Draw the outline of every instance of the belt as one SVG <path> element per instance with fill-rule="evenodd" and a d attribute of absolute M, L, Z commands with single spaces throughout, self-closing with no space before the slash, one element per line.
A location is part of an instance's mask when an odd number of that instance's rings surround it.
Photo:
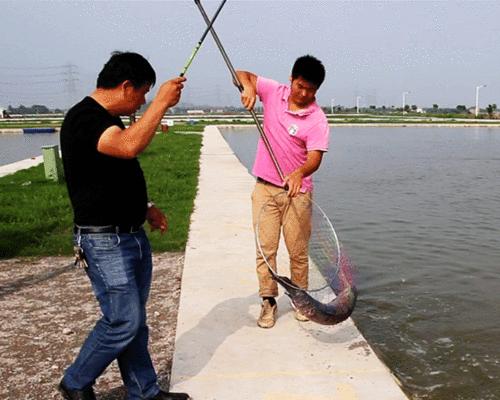
<path fill-rule="evenodd" d="M 279 188 L 283 189 L 283 187 L 267 181 L 259 177 L 257 177 L 257 182 L 267 185 L 269 185 Z"/>
<path fill-rule="evenodd" d="M 139 231 L 142 227 L 142 225 L 117 225 L 95 226 L 82 226 L 74 225 L 74 234 L 89 234 L 110 233 L 114 233 L 118 234 L 123 233 L 134 233 Z"/>

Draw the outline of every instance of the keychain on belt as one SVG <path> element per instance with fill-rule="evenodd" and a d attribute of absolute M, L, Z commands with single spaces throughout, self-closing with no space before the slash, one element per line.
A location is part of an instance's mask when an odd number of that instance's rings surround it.
<path fill-rule="evenodd" d="M 88 264 L 87 264 L 84 252 L 80 244 L 81 236 L 79 236 L 78 239 L 78 243 L 73 247 L 74 253 L 75 258 L 74 263 L 75 266 L 82 267 L 86 269 L 88 268 Z"/>

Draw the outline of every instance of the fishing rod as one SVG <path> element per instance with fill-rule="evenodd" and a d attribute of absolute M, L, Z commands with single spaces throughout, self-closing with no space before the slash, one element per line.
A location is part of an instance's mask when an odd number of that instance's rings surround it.
<path fill-rule="evenodd" d="M 212 27 L 220 12 L 227 0 L 222 0 L 222 1 L 216 11 L 211 20 L 209 20 L 207 27 L 193 50 L 181 72 L 179 76 L 182 77 L 185 75 L 192 62 L 197 54 L 202 45 L 202 44 L 208 33 Z M 130 125 L 136 122 L 136 113 L 134 113 L 129 116 Z"/>
<path fill-rule="evenodd" d="M 210 20 L 203 7 L 200 0 L 194 0 L 200 11 L 207 25 L 207 29 L 210 31 L 213 38 L 222 55 L 223 58 L 240 93 L 244 90 L 243 86 L 240 80 L 237 75 L 235 70 L 220 41 L 217 34 L 211 25 Z M 258 129 L 260 135 L 269 153 L 275 167 L 282 181 L 284 181 L 285 177 L 273 151 L 268 139 L 254 110 L 250 109 L 249 111 Z"/>
<path fill-rule="evenodd" d="M 222 0 L 222 1 L 212 18 L 212 21 L 208 20 L 206 29 L 198 42 L 179 76 L 183 77 L 187 71 L 193 60 L 200 48 L 205 38 L 211 29 L 221 10 L 227 0 Z"/>

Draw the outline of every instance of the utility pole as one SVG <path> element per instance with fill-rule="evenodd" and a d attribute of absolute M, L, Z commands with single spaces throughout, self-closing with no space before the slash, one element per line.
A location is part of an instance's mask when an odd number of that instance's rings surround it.
<path fill-rule="evenodd" d="M 476 86 L 476 91 L 475 108 L 475 116 L 477 119 L 479 112 L 479 90 L 484 87 L 486 87 L 486 85 L 478 85 L 480 86 Z"/>
<path fill-rule="evenodd" d="M 65 89 L 67 96 L 67 107 L 68 109 L 75 103 L 77 96 L 76 82 L 79 80 L 77 76 L 78 76 L 78 72 L 76 70 L 77 66 L 73 64 L 69 63 L 63 66 L 64 69 L 62 73 L 65 77 L 64 79 L 65 83 Z"/>
<path fill-rule="evenodd" d="M 406 100 L 406 95 L 410 93 L 409 91 L 406 91 L 402 93 L 402 104 L 403 114 L 405 114 Z"/>

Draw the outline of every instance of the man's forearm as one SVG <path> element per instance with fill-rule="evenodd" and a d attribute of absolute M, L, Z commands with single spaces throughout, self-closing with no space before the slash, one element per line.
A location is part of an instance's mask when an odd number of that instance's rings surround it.
<path fill-rule="evenodd" d="M 241 83 L 244 88 L 249 87 L 256 89 L 256 86 L 257 76 L 253 73 L 246 71 L 238 70 L 237 69 L 236 74 Z M 236 81 L 235 83 L 234 81 L 235 85 L 237 85 Z"/>
<path fill-rule="evenodd" d="M 168 108 L 166 104 L 154 99 L 142 117 L 135 123 L 123 131 L 123 135 L 125 135 L 129 144 L 129 152 L 137 156 L 148 146 L 154 136 L 156 130 Z"/>
<path fill-rule="evenodd" d="M 249 110 L 253 109 L 256 101 L 257 80 L 257 76 L 251 72 L 245 71 L 237 71 L 236 73 L 242 85 L 239 89 L 241 90 L 241 101 L 245 108 Z"/>
<path fill-rule="evenodd" d="M 294 171 L 295 172 L 302 175 L 302 177 L 306 177 L 314 173 L 318 169 L 321 164 L 323 152 L 319 151 L 310 151 L 308 155 L 306 162 L 301 166 Z"/>
<path fill-rule="evenodd" d="M 142 152 L 148 145 L 151 141 L 159 124 L 167 109 L 178 103 L 185 78 L 181 77 L 177 77 L 162 84 L 157 94 L 140 120 L 126 129 L 122 129 L 116 125 L 105 130 L 98 141 L 97 150 L 101 153 L 114 157 L 127 159 L 134 158 Z"/>

